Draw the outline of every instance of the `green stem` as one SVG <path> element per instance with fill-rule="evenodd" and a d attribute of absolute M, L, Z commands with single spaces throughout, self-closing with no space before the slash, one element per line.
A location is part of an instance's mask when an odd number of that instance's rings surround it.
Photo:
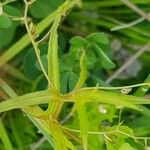
<path fill-rule="evenodd" d="M 1 67 L 15 56 L 20 52 L 27 46 L 32 42 L 30 40 L 28 34 L 26 34 L 11 47 L 2 55 L 1 54 L 0 61 L 0 67 Z M 43 20 L 38 24 L 35 30 L 36 30 L 37 34 L 41 34 L 53 21 L 55 19 L 56 11 L 52 13 Z"/>
<path fill-rule="evenodd" d="M 57 94 L 57 91 L 49 79 L 49 78 L 43 65 L 40 57 L 40 49 L 38 47 L 37 43 L 36 43 L 32 34 L 29 28 L 27 19 L 27 15 L 29 4 L 29 3 L 25 1 L 25 5 L 24 20 L 23 18 L 25 25 L 26 29 L 30 40 L 32 44 L 35 51 L 35 53 L 37 57 L 39 63 L 44 75 L 46 78 L 52 90 L 56 92 Z"/>
<path fill-rule="evenodd" d="M 3 143 L 6 150 L 13 150 L 13 147 L 10 141 L 5 128 L 1 119 L 0 117 L 0 137 Z"/>

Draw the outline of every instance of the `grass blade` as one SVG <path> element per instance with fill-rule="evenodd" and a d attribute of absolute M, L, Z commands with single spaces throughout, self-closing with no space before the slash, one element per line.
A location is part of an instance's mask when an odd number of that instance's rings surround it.
<path fill-rule="evenodd" d="M 0 137 L 3 143 L 6 150 L 13 150 L 13 148 L 8 136 L 4 126 L 0 117 Z"/>

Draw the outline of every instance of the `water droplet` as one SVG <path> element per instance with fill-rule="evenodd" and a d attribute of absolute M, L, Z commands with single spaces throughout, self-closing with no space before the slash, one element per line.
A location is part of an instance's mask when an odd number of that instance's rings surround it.
<path fill-rule="evenodd" d="M 103 114 L 107 114 L 107 109 L 103 106 L 105 105 L 99 105 L 98 108 L 99 112 Z"/>
<path fill-rule="evenodd" d="M 125 89 L 121 89 L 121 93 L 126 94 L 127 94 L 132 91 L 132 88 L 123 88 Z"/>

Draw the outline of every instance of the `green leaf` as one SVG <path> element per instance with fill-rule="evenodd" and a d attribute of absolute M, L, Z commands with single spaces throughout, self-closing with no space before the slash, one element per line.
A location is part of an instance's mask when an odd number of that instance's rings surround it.
<path fill-rule="evenodd" d="M 48 56 L 48 76 L 50 80 L 54 86 L 59 92 L 60 89 L 60 80 L 59 65 L 58 50 L 59 46 L 58 48 L 58 33 L 57 29 L 59 25 L 61 17 L 59 16 L 57 16 L 55 20 L 51 29 L 51 32 L 49 40 L 48 53 L 47 58 Z"/>
<path fill-rule="evenodd" d="M 55 149 L 60 150 L 68 150 L 68 146 L 67 143 L 68 141 L 62 131 L 59 125 L 60 124 L 54 123 L 56 122 L 51 122 L 50 124 L 50 128 L 52 135 L 55 140 L 54 139 L 55 145 Z"/>
<path fill-rule="evenodd" d="M 139 106 L 137 105 L 142 104 L 150 104 L 150 103 L 149 99 L 144 99 L 146 98 L 139 97 L 128 95 L 120 94 L 118 93 L 108 92 L 100 90 L 93 89 L 85 90 L 82 89 L 75 92 L 77 93 L 73 95 L 72 94 L 71 99 L 78 99 L 78 97 L 80 97 L 80 101 L 83 100 L 81 101 L 92 102 L 98 102 L 106 104 L 110 104 L 118 106 L 119 105 L 130 108 L 137 110 L 141 110 Z"/>
<path fill-rule="evenodd" d="M 104 33 L 95 33 L 88 35 L 86 38 L 87 40 L 93 43 L 97 43 L 95 44 L 101 43 L 106 45 L 109 44 L 109 41 L 107 37 Z"/>
<path fill-rule="evenodd" d="M 86 52 L 85 56 L 86 54 L 85 58 L 85 62 L 87 69 L 91 69 L 95 68 L 95 64 L 97 61 L 98 60 L 95 53 L 91 50 L 89 49 L 90 50 L 86 50 Z"/>
<path fill-rule="evenodd" d="M 31 6 L 29 10 L 29 11 L 33 17 L 40 19 L 44 18 L 45 17 L 50 13 L 56 10 L 60 4 L 61 5 L 64 1 L 65 0 L 36 0 Z"/>
<path fill-rule="evenodd" d="M 104 51 L 108 51 L 109 50 L 107 45 L 109 42 L 107 38 L 104 33 L 96 33 L 89 35 L 86 39 L 82 37 L 78 36 L 73 37 L 70 41 L 71 45 L 70 50 L 70 56 L 71 54 L 72 58 L 76 58 L 78 61 L 80 56 L 78 51 L 84 49 L 86 52 L 85 60 L 86 62 L 87 68 L 92 69 L 90 68 L 94 67 L 95 62 L 99 59 L 97 59 L 93 50 L 93 46 L 94 44 L 94 49 L 96 52 L 98 56 L 102 67 L 107 69 L 112 68 L 115 66 L 113 62 L 112 62 Z M 100 41 L 99 40 L 99 39 L 104 39 Z"/>
<path fill-rule="evenodd" d="M 13 147 L 11 143 L 6 130 L 3 123 L 1 117 L 0 119 L 0 138 L 2 141 L 6 150 L 9 149 L 9 150 L 13 150 Z"/>
<path fill-rule="evenodd" d="M 26 114 L 35 125 L 39 130 L 40 131 L 41 131 L 45 138 L 48 140 L 52 147 L 54 147 L 53 144 L 51 136 L 49 133 L 49 125 L 47 128 L 47 123 L 46 125 L 44 121 L 43 123 L 43 120 L 37 118 L 32 116 L 27 113 L 26 112 L 27 106 L 25 110 L 24 108 L 23 111 L 25 111 Z M 0 84 L 2 89 L 13 99 L 10 100 L 17 100 L 14 98 L 18 96 L 17 95 L 13 90 L 6 82 L 1 79 L 0 80 L 2 84 Z M 34 107 L 35 108 L 34 111 L 39 113 L 39 111 L 41 115 L 41 113 L 43 114 L 44 112 L 39 108 L 41 107 Z M 31 109 L 31 106 L 29 110 L 29 106 L 28 109 L 28 113 L 30 109 L 31 110 L 33 107 Z M 33 96 L 31 93 L 31 97 L 34 97 L 34 93 Z M 9 103 L 10 102 L 11 104 L 11 101 L 7 102 Z M 26 95 L 22 96 L 23 97 Z M 0 104 L 1 106 L 1 102 Z M 1 112 L 1 108 L 0 110 Z M 29 132 L 29 129 L 28 130 Z M 30 132 L 31 134 L 31 131 Z"/>
<path fill-rule="evenodd" d="M 48 83 L 44 75 L 41 75 L 39 80 L 36 85 L 36 91 L 40 91 L 46 89 L 48 84 Z M 38 78 L 39 78 L 39 77 L 38 76 Z"/>
<path fill-rule="evenodd" d="M 47 72 L 48 69 L 48 64 L 47 55 L 45 54 L 41 56 L 41 60 L 44 67 Z M 38 61 L 37 60 L 35 65 L 38 70 L 42 71 L 42 70 Z"/>
<path fill-rule="evenodd" d="M 52 97 L 49 92 L 49 91 L 46 90 L 44 91 L 37 92 L 26 94 L 25 95 L 10 99 L 6 101 L 0 103 L 0 113 L 13 109 L 20 108 L 26 108 L 24 107 L 35 105 L 42 104 L 50 102 L 50 101 L 52 98 Z M 55 99 L 54 96 L 53 98 Z"/>
<path fill-rule="evenodd" d="M 54 11 L 55 9 L 52 5 L 52 4 L 51 0 L 50 1 L 44 0 L 36 0 L 31 6 L 29 10 L 29 11 L 33 17 L 40 19 L 44 18 L 45 17 L 50 13 Z"/>
<path fill-rule="evenodd" d="M 27 33 L 26 35 L 25 35 L 18 41 L 5 52 L 0 58 L 0 67 L 2 66 L 11 59 L 15 56 L 21 51 L 28 45 L 32 42 L 30 40 Z M 56 12 L 53 13 L 48 16 L 38 24 L 36 28 L 37 34 L 41 34 L 42 31 L 50 25 L 48 24 L 51 24 L 54 19 L 56 15 Z M 4 37 L 6 36 L 1 36 Z"/>
<path fill-rule="evenodd" d="M 81 132 L 80 135 L 83 141 L 83 147 L 85 150 L 88 149 L 88 127 L 89 125 L 88 118 L 86 110 L 86 106 L 85 103 L 80 103 L 82 104 L 77 104 L 77 109 L 79 117 L 80 124 L 80 128 Z"/>
<path fill-rule="evenodd" d="M 111 135 L 107 135 L 110 140 L 107 140 L 106 145 L 107 143 L 107 149 L 110 150 L 114 150 L 119 149 L 122 145 L 126 143 L 126 139 L 127 139 L 130 137 L 126 135 L 131 135 L 132 137 L 133 133 L 132 130 L 127 126 L 119 126 L 119 129 L 118 129 L 120 132 L 115 132 Z M 112 126 L 114 127 L 105 128 L 105 131 L 112 132 L 110 131 L 114 131 L 116 130 L 118 126 Z M 121 131 L 123 133 L 120 133 Z"/>
<path fill-rule="evenodd" d="M 82 48 L 88 45 L 89 42 L 84 38 L 79 36 L 77 36 L 73 37 L 70 41 L 70 43 L 73 47 L 77 48 L 78 51 L 78 48 Z"/>
<path fill-rule="evenodd" d="M 29 49 L 24 58 L 23 63 L 23 70 L 26 76 L 30 79 L 34 79 L 38 76 L 40 72 L 37 68 L 36 65 L 37 57 L 36 56 L 33 48 L 32 48 L 30 49 Z"/>
<path fill-rule="evenodd" d="M 0 15 L 0 27 L 3 28 L 7 28 L 12 26 L 12 24 L 11 20 L 7 15 L 3 14 L 4 15 Z"/>
<path fill-rule="evenodd" d="M 23 15 L 23 13 L 21 13 L 19 9 L 16 7 L 9 5 L 4 5 L 3 8 L 3 10 L 7 15 L 14 16 L 15 19 L 15 17 L 18 18 L 20 17 L 20 19 Z M 12 20 L 12 24 L 15 28 L 16 27 L 22 22 L 20 20 L 16 21 L 18 20 L 13 21 L 15 20 Z"/>
<path fill-rule="evenodd" d="M 80 73 L 78 81 L 76 85 L 75 84 L 75 89 L 80 88 L 85 84 L 85 82 L 87 75 L 86 77 L 87 73 L 87 72 L 85 64 L 85 52 L 84 50 L 82 56 L 81 54 L 80 63 Z"/>
<path fill-rule="evenodd" d="M 8 28 L 0 28 L 0 48 L 7 46 L 13 39 L 14 35 L 15 35 L 16 27 L 12 26 Z"/>
<path fill-rule="evenodd" d="M 136 149 L 129 144 L 128 143 L 124 143 L 124 145 L 123 143 L 119 149 L 120 150 L 138 150 Z"/>
<path fill-rule="evenodd" d="M 103 121 L 107 120 L 108 122 L 112 123 L 114 118 L 116 118 L 116 114 L 115 116 L 117 110 L 116 110 L 115 106 L 111 105 L 110 105 L 95 103 L 90 102 L 90 103 L 87 104 L 87 113 L 89 120 L 89 130 L 94 131 L 98 131 L 101 127 L 101 129 L 106 127 L 103 125 Z M 104 113 L 101 111 L 102 109 L 105 110 L 105 113 Z"/>
<path fill-rule="evenodd" d="M 20 17 L 24 14 L 21 14 L 20 10 L 16 7 L 14 7 L 10 5 L 4 5 L 3 7 L 3 11 L 9 15 L 11 15 L 16 17 Z"/>
<path fill-rule="evenodd" d="M 34 124 L 38 129 L 44 136 L 47 140 L 51 146 L 52 147 L 54 148 L 54 145 L 53 140 L 50 134 L 49 135 L 49 131 L 47 131 L 47 127 L 43 121 L 44 120 L 39 119 L 28 114 L 27 115 L 28 117 Z"/>
<path fill-rule="evenodd" d="M 61 81 L 60 79 L 61 83 L 60 81 L 61 85 L 61 93 L 65 94 L 66 92 L 67 94 L 68 82 L 69 76 L 69 72 L 66 71 L 66 72 L 61 73 L 60 77 Z"/>
<path fill-rule="evenodd" d="M 143 86 L 142 86 L 137 89 L 134 93 L 135 96 L 142 96 L 149 90 L 150 86 L 149 84 L 149 86 L 147 85 Z M 150 85 L 150 73 L 144 82 L 145 83 L 149 83 Z"/>
<path fill-rule="evenodd" d="M 39 62 L 37 59 L 35 52 L 33 48 L 28 49 L 30 50 L 26 49 L 27 51 L 24 57 L 23 58 L 23 70 L 26 76 L 31 79 L 35 79 L 40 73 L 41 69 Z M 39 48 L 41 51 L 41 60 L 43 64 L 46 71 L 47 71 L 47 60 L 46 56 L 47 50 L 47 44 L 42 44 L 38 46 L 40 47 Z"/>
<path fill-rule="evenodd" d="M 115 66 L 115 65 L 104 52 L 97 44 L 94 44 L 95 49 L 100 58 L 100 62 L 103 68 L 110 69 L 110 68 L 114 68 Z"/>
<path fill-rule="evenodd" d="M 75 86 L 77 82 L 79 77 L 78 74 L 72 71 L 70 71 L 69 74 L 69 82 L 68 83 L 69 91 L 73 90 L 73 89 Z"/>

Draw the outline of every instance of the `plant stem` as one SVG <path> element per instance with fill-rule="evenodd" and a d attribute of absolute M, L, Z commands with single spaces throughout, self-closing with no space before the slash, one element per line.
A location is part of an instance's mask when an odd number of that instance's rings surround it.
<path fill-rule="evenodd" d="M 29 4 L 26 0 L 24 0 L 25 2 L 25 6 L 24 17 L 23 21 L 24 19 L 25 26 L 27 30 L 28 36 L 29 34 L 29 39 L 30 39 L 34 49 L 39 63 L 44 75 L 45 75 L 46 78 L 50 86 L 53 91 L 57 92 L 57 90 L 53 85 L 49 79 L 49 78 L 43 65 L 40 57 L 40 50 L 37 45 L 37 44 L 34 40 L 33 36 L 30 31 L 27 20 L 27 15 Z"/>
<path fill-rule="evenodd" d="M 31 39 L 30 41 L 28 34 L 26 34 L 11 47 L 2 55 L 0 57 L 0 67 L 2 66 L 10 60 L 20 52 L 27 46 L 31 43 Z M 51 24 L 55 17 L 56 11 L 52 13 L 43 20 L 37 25 L 35 29 L 38 35 L 39 34 L 40 34 Z"/>

